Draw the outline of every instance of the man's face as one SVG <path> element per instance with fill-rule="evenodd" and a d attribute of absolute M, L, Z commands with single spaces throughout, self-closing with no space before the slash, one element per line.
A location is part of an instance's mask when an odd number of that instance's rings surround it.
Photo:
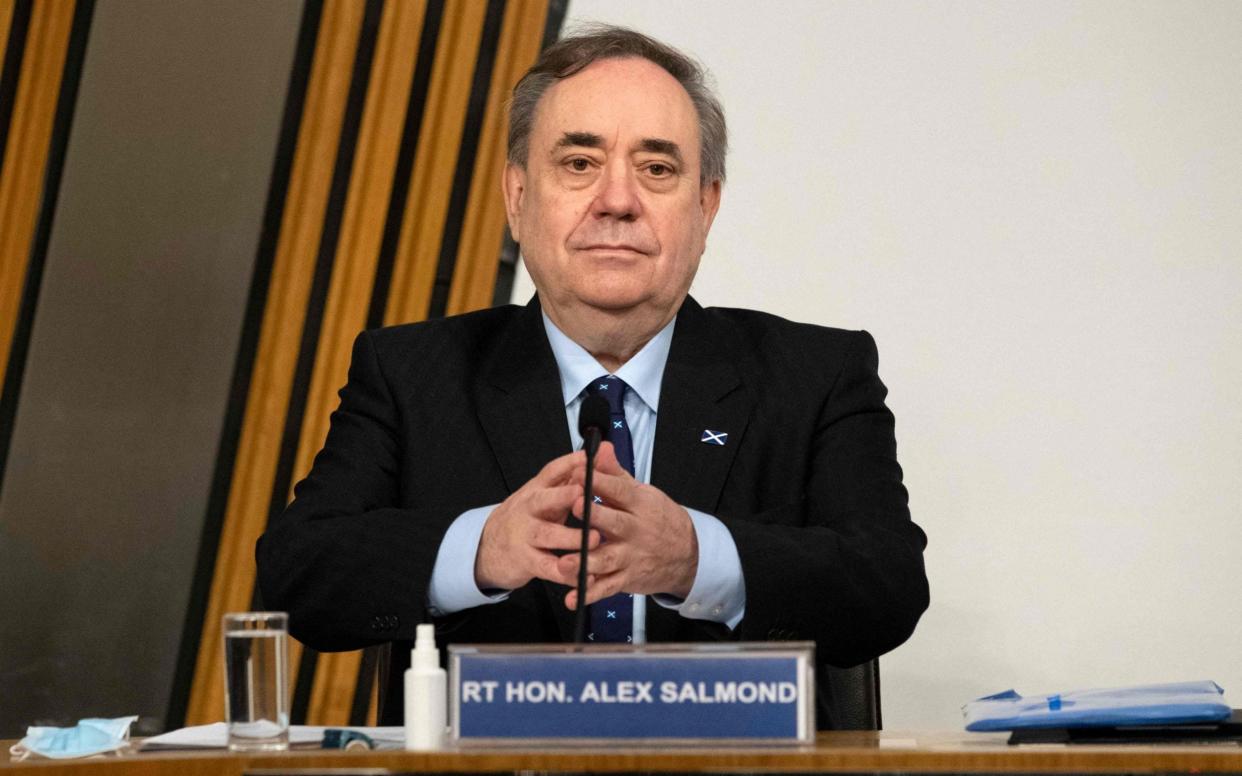
<path fill-rule="evenodd" d="M 511 164 L 505 173 L 505 194 L 509 224 L 545 306 L 555 320 L 584 312 L 584 308 L 652 320 L 670 320 L 688 291 L 719 203 L 720 182 L 700 185 L 700 145 L 697 114 L 685 89 L 664 69 L 642 58 L 601 60 L 549 88 L 538 103 L 525 169 Z"/>

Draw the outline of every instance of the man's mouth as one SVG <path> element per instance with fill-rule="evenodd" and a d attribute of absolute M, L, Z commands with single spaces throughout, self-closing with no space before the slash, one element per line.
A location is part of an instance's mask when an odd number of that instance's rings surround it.
<path fill-rule="evenodd" d="M 578 247 L 578 250 L 584 251 L 599 252 L 633 253 L 647 255 L 648 251 L 634 245 L 622 243 L 593 243 Z"/>

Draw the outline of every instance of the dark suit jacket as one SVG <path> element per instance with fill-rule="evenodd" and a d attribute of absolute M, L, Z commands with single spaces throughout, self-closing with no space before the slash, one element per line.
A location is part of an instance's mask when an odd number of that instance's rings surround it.
<path fill-rule="evenodd" d="M 874 343 L 870 335 L 795 323 L 749 310 L 703 308 L 688 298 L 678 316 L 662 383 L 651 482 L 680 504 L 717 516 L 729 529 L 738 548 L 746 589 L 745 617 L 733 633 L 720 624 L 688 619 L 658 605 L 647 606 L 648 641 L 756 640 L 814 640 L 819 663 L 850 667 L 902 644 L 929 603 L 922 555 L 926 537 L 910 518 Z M 471 508 L 499 502 L 535 475 L 546 462 L 571 450 L 556 364 L 547 341 L 537 302 L 362 333 L 355 343 L 350 372 L 324 448 L 284 514 L 273 522 L 257 546 L 258 578 L 264 606 L 290 612 L 291 634 L 317 650 L 341 650 L 412 639 L 417 622 L 427 621 L 426 592 L 440 541 L 454 518 Z M 566 641 L 572 638 L 572 615 L 562 604 L 565 588 L 536 580 L 498 604 L 471 609 L 436 621 L 441 643 Z M 394 670 L 387 704 L 399 717 L 400 673 Z M 700 442 L 704 429 L 729 433 L 724 447 Z M 408 660 L 408 651 L 399 644 L 395 656 Z"/>

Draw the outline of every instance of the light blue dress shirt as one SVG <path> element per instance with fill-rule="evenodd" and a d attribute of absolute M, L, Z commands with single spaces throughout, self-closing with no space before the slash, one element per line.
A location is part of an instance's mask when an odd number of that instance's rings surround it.
<path fill-rule="evenodd" d="M 737 548 L 727 528 L 716 517 L 687 508 L 697 536 L 700 557 L 692 590 L 685 600 L 665 595 L 652 596 L 657 603 L 690 618 L 721 622 L 733 630 L 742 619 L 745 607 L 745 587 Z M 441 542 L 429 587 L 428 600 L 432 613 L 438 616 L 507 599 L 508 592 L 492 595 L 480 591 L 474 577 L 475 561 L 484 524 L 497 504 L 465 511 L 452 524 Z M 630 387 L 625 397 L 626 421 L 630 428 L 635 457 L 635 478 L 649 484 L 661 382 L 671 343 L 675 320 L 667 325 L 633 357 L 613 373 Z M 575 450 L 583 445 L 577 429 L 578 411 L 588 384 L 608 372 L 588 352 L 558 329 L 545 314 L 543 323 L 559 371 L 569 430 Z M 633 615 L 634 643 L 645 643 L 646 596 L 635 594 Z"/>

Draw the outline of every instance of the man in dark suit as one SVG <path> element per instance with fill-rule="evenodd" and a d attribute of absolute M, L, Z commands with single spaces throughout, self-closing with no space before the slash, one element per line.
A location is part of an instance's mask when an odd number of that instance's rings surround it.
<path fill-rule="evenodd" d="M 324 449 L 288 509 L 259 542 L 259 581 L 265 605 L 289 611 L 291 633 L 312 647 L 329 651 L 411 639 L 417 622 L 434 619 L 441 642 L 531 642 L 568 640 L 576 597 L 578 531 L 564 524 L 567 513 L 581 515 L 585 461 L 574 421 L 586 393 L 612 391 L 616 436 L 602 447 L 597 464 L 587 596 L 601 638 L 637 641 L 814 639 L 821 663 L 844 667 L 868 660 L 906 640 L 928 603 L 923 534 L 911 520 L 871 336 L 800 324 L 757 312 L 701 308 L 688 294 L 722 191 L 725 143 L 723 114 L 697 66 L 676 51 L 630 31 L 607 28 L 550 47 L 514 91 L 504 191 L 509 221 L 539 294 L 530 304 L 361 334 Z"/>

